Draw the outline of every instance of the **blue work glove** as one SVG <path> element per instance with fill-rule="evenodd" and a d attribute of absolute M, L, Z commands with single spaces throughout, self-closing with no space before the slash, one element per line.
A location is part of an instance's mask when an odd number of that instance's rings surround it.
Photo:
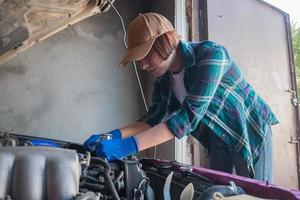
<path fill-rule="evenodd" d="M 96 145 L 100 140 L 101 139 L 100 134 L 94 134 L 92 135 L 85 141 L 83 145 L 85 149 L 86 150 L 90 152 L 91 152 L 95 151 L 95 147 Z M 112 139 L 121 139 L 122 137 L 121 131 L 118 129 L 116 129 L 107 133 L 112 135 Z"/>
<path fill-rule="evenodd" d="M 132 136 L 125 139 L 107 140 L 100 141 L 96 146 L 96 155 L 100 157 L 104 157 L 109 161 L 121 159 L 122 158 L 133 154 L 138 152 L 138 147 L 137 142 L 135 136 Z"/>

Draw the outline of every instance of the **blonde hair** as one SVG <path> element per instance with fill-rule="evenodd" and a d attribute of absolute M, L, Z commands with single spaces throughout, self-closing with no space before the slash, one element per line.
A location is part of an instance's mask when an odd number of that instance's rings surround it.
<path fill-rule="evenodd" d="M 167 32 L 160 36 L 156 38 L 156 39 L 152 47 L 161 57 L 162 58 L 165 60 L 169 57 L 172 52 L 177 46 L 179 42 L 179 37 L 175 31 L 169 31 L 171 32 Z"/>

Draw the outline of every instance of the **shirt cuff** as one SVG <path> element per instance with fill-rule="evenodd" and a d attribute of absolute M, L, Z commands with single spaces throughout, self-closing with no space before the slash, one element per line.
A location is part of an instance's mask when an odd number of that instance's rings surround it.
<path fill-rule="evenodd" d="M 176 115 L 174 115 L 165 121 L 165 122 L 169 129 L 174 135 L 176 137 L 179 139 L 183 137 L 189 133 L 190 132 L 190 128 L 189 123 L 186 123 L 186 121 L 182 119 L 180 119 L 180 117 Z"/>

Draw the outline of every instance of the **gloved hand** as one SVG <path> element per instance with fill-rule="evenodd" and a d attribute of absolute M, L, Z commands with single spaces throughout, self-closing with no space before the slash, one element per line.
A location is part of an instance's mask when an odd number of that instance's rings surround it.
<path fill-rule="evenodd" d="M 132 136 L 125 139 L 105 140 L 99 142 L 96 146 L 96 155 L 98 156 L 107 158 L 109 161 L 121 159 L 122 158 L 133 154 L 138 152 L 138 147 L 137 142 L 135 136 Z"/>
<path fill-rule="evenodd" d="M 100 138 L 100 134 L 94 134 L 92 135 L 85 141 L 83 145 L 85 149 L 86 150 L 90 152 L 91 152 L 95 151 L 95 147 L 98 142 L 99 142 L 101 137 Z M 112 135 L 112 139 L 121 139 L 122 137 L 121 131 L 118 129 L 116 129 L 107 133 Z"/>

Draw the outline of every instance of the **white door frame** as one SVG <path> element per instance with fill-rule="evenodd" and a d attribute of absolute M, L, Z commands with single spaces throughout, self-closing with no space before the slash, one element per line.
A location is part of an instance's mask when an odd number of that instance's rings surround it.
<path fill-rule="evenodd" d="M 175 0 L 175 28 L 177 32 L 181 37 L 182 40 L 187 40 L 187 29 L 186 8 L 186 0 Z M 183 137 L 182 139 L 175 139 L 175 160 L 181 163 L 191 164 L 192 161 L 189 146 L 187 142 L 187 137 Z"/>

